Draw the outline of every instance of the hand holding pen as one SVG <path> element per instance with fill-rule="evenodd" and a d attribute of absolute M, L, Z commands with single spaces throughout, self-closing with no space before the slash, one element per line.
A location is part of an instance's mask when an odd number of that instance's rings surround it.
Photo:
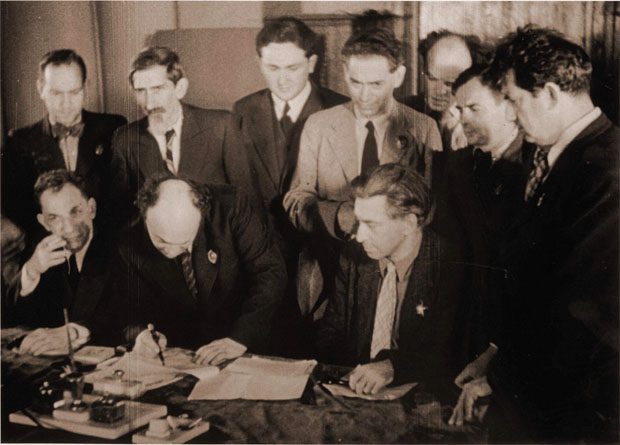
<path fill-rule="evenodd" d="M 158 357 L 164 367 L 165 363 L 163 356 L 163 351 L 166 347 L 167 341 L 166 336 L 156 331 L 153 324 L 149 324 L 147 328 L 141 332 L 136 338 L 134 348 L 138 355 L 148 358 L 153 358 Z"/>

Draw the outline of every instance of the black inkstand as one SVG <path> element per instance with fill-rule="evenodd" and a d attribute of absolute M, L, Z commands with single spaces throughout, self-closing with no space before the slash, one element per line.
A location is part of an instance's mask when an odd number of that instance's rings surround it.
<path fill-rule="evenodd" d="M 106 394 L 91 404 L 91 417 L 94 421 L 106 423 L 113 423 L 123 418 L 125 414 L 125 401 Z"/>
<path fill-rule="evenodd" d="M 63 394 L 66 387 L 65 383 L 62 379 L 56 378 L 58 379 L 45 379 L 36 391 L 32 408 L 35 411 L 42 414 L 51 414 L 54 409 L 59 407 L 64 403 Z"/>

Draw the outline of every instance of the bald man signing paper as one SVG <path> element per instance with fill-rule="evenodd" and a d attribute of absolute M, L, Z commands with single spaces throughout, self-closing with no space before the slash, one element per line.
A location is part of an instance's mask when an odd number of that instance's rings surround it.
<path fill-rule="evenodd" d="M 235 358 L 247 351 L 267 354 L 274 309 L 280 304 L 286 282 L 284 263 L 263 221 L 253 210 L 246 197 L 237 193 L 233 187 L 225 185 L 200 185 L 174 177 L 161 177 L 148 180 L 138 194 L 138 204 L 142 220 L 121 237 L 113 263 L 116 270 L 105 301 L 98 307 L 96 316 L 80 328 L 80 336 L 90 334 L 95 344 L 121 344 L 135 339 L 137 351 L 146 356 L 156 356 L 160 347 L 168 345 L 196 349 L 197 362 L 217 365 L 225 360 Z M 160 335 L 159 346 L 146 328 L 152 322 Z"/>

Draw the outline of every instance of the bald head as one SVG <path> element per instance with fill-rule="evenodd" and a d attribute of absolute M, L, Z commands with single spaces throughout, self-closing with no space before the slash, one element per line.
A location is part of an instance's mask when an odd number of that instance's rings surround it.
<path fill-rule="evenodd" d="M 472 56 L 468 47 L 464 39 L 456 35 L 449 35 L 438 40 L 428 51 L 426 58 L 426 83 L 425 92 L 427 105 L 432 109 L 436 111 L 443 111 L 450 107 L 452 100 L 451 87 L 459 74 L 472 65 Z"/>
<path fill-rule="evenodd" d="M 169 258 L 174 258 L 190 248 L 197 234 L 202 218 L 202 213 L 195 203 L 196 201 L 194 192 L 189 184 L 183 180 L 169 179 L 157 185 L 155 201 L 144 211 L 144 220 L 153 245 L 165 256 Z"/>

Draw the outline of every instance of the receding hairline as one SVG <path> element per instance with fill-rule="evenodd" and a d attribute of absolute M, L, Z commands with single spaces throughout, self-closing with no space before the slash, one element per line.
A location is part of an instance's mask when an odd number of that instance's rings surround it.
<path fill-rule="evenodd" d="M 427 60 L 431 60 L 431 56 L 436 57 L 437 52 L 441 53 L 441 51 L 448 52 L 458 51 L 462 51 L 459 55 L 467 54 L 467 55 L 473 64 L 473 57 L 469 48 L 466 41 L 462 37 L 455 35 L 448 35 L 437 40 L 433 45 L 427 52 Z"/>

